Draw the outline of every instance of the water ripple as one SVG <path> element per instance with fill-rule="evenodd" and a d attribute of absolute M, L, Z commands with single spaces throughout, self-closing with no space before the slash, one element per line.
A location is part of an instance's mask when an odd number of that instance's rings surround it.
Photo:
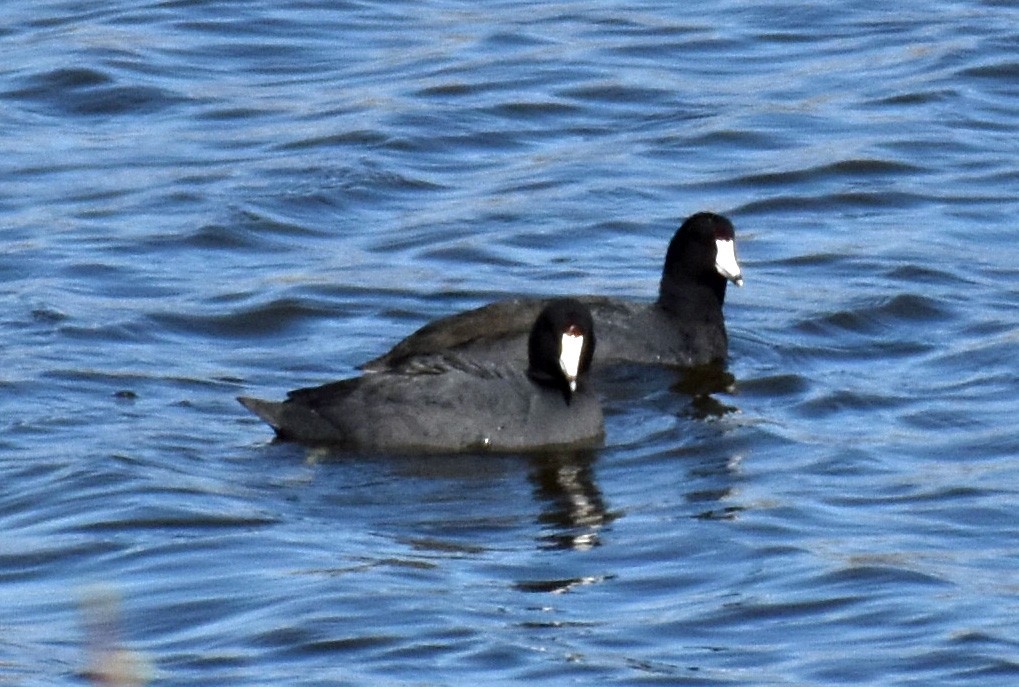
<path fill-rule="evenodd" d="M 137 84 L 133 85 L 120 84 L 109 73 L 88 69 L 59 69 L 27 78 L 22 87 L 6 93 L 7 97 L 44 106 L 48 112 L 58 115 L 109 116 L 155 113 L 172 107 L 184 101 L 181 96 L 162 88 Z"/>
<path fill-rule="evenodd" d="M 1016 13 L 1008 3 L 965 0 L 942 6 L 730 2 L 710 6 L 436 2 L 249 4 L 230 7 L 174 0 L 156 3 L 9 3 L 1 32 L 11 49 L 0 75 L 8 134 L 0 167 L 0 222 L 4 228 L 1 401 L 0 596 L 10 637 L 0 642 L 4 674 L 31 685 L 99 682 L 110 656 L 138 657 L 152 681 L 194 684 L 413 684 L 459 677 L 465 682 L 768 684 L 1012 684 L 1019 631 L 1014 616 L 1015 387 L 1016 217 Z M 510 295 L 595 293 L 650 301 L 655 297 L 665 246 L 682 217 L 709 208 L 734 218 L 747 286 L 727 291 L 728 367 L 684 376 L 661 370 L 619 370 L 597 376 L 608 422 L 606 448 L 589 455 L 365 459 L 278 443 L 233 401 L 238 393 L 270 394 L 347 375 L 427 320 Z M 78 606 L 81 590 L 100 580 L 119 598 L 117 623 L 90 623 Z"/>

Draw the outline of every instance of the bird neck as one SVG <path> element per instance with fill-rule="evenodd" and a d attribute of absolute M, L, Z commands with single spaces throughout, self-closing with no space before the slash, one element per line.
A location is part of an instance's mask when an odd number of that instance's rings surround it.
<path fill-rule="evenodd" d="M 565 402 L 568 406 L 572 399 L 574 393 L 570 390 L 568 381 L 560 374 L 539 369 L 532 366 L 528 368 L 527 375 L 535 384 L 547 389 L 560 392 L 563 396 Z M 583 380 L 578 380 L 578 391 L 580 388 Z"/>
<path fill-rule="evenodd" d="M 673 275 L 664 275 L 661 281 L 657 305 L 667 312 L 681 316 L 704 308 L 715 309 L 720 309 L 724 302 L 726 287 L 726 280 L 715 272 L 698 278 L 680 277 Z"/>

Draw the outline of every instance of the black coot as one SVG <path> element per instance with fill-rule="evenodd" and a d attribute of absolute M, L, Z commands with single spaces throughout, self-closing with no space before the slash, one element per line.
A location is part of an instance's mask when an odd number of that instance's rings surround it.
<path fill-rule="evenodd" d="M 566 448 L 585 448 L 600 445 L 603 435 L 603 416 L 597 396 L 588 388 L 585 377 L 595 350 L 595 336 L 589 308 L 572 298 L 551 301 L 534 319 L 528 341 L 528 366 L 490 363 L 449 354 L 419 357 L 382 372 L 289 392 L 285 402 L 271 402 L 242 396 L 237 400 L 273 427 L 280 439 L 358 451 L 396 453 L 480 451 L 518 452 Z"/>
<path fill-rule="evenodd" d="M 577 299 L 590 308 L 597 326 L 599 342 L 596 363 L 598 367 L 621 363 L 632 363 L 688 367 L 725 362 L 728 352 L 728 341 L 722 309 L 728 281 L 742 287 L 743 277 L 735 254 L 733 225 L 725 216 L 702 211 L 687 218 L 675 233 L 666 253 L 658 300 L 653 303 L 637 303 L 626 300 L 585 295 Z M 524 361 L 526 353 L 525 338 L 534 318 L 550 301 L 545 299 L 526 298 L 501 301 L 431 322 L 397 344 L 392 350 L 362 366 L 365 371 L 380 371 L 399 366 L 416 357 L 445 352 L 453 352 L 486 361 Z"/>

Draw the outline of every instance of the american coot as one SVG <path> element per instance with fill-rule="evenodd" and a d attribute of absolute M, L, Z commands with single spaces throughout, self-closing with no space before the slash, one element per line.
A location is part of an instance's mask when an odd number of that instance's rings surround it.
<path fill-rule="evenodd" d="M 598 367 L 619 363 L 649 364 L 688 367 L 724 362 L 727 356 L 728 342 L 722 309 L 728 280 L 742 287 L 743 277 L 735 254 L 733 225 L 725 216 L 702 211 L 687 218 L 675 233 L 666 253 L 658 300 L 653 303 L 639 303 L 618 299 L 585 295 L 577 299 L 589 307 L 597 324 L 599 343 L 596 361 Z M 393 350 L 361 366 L 365 371 L 379 371 L 403 364 L 414 357 L 442 352 L 456 352 L 481 360 L 523 360 L 525 355 L 524 339 L 534 318 L 550 300 L 521 298 L 497 302 L 429 323 L 396 345 Z"/>
<path fill-rule="evenodd" d="M 490 363 L 449 354 L 419 357 L 387 371 L 289 392 L 286 400 L 278 403 L 240 396 L 239 401 L 275 429 L 280 439 L 360 451 L 398 453 L 481 451 L 519 452 L 564 448 L 585 448 L 600 445 L 603 435 L 603 417 L 598 399 L 586 384 L 585 375 L 591 363 L 596 342 L 589 308 L 574 299 L 553 300 L 537 315 L 529 336 L 527 366 Z"/>

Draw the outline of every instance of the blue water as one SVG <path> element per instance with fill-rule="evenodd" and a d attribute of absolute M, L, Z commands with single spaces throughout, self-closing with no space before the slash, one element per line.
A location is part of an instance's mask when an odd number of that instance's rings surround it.
<path fill-rule="evenodd" d="M 1019 11 L 1009 2 L 681 3 L 395 2 L 7 2 L 1 19 L 0 292 L 0 683 L 24 685 L 105 684 L 262 685 L 688 684 L 693 685 L 1014 685 L 1019 669 L 1019 439 L 1014 431 L 1019 287 Z M 733 218 L 747 286 L 728 290 L 732 390 L 703 398 L 661 371 L 630 372 L 607 381 L 607 446 L 586 456 L 400 458 L 340 457 L 270 442 L 270 431 L 233 401 L 237 393 L 279 398 L 286 390 L 346 376 L 427 320 L 509 295 L 588 293 L 653 298 L 665 246 L 682 217 L 699 210 L 721 211 Z"/>

